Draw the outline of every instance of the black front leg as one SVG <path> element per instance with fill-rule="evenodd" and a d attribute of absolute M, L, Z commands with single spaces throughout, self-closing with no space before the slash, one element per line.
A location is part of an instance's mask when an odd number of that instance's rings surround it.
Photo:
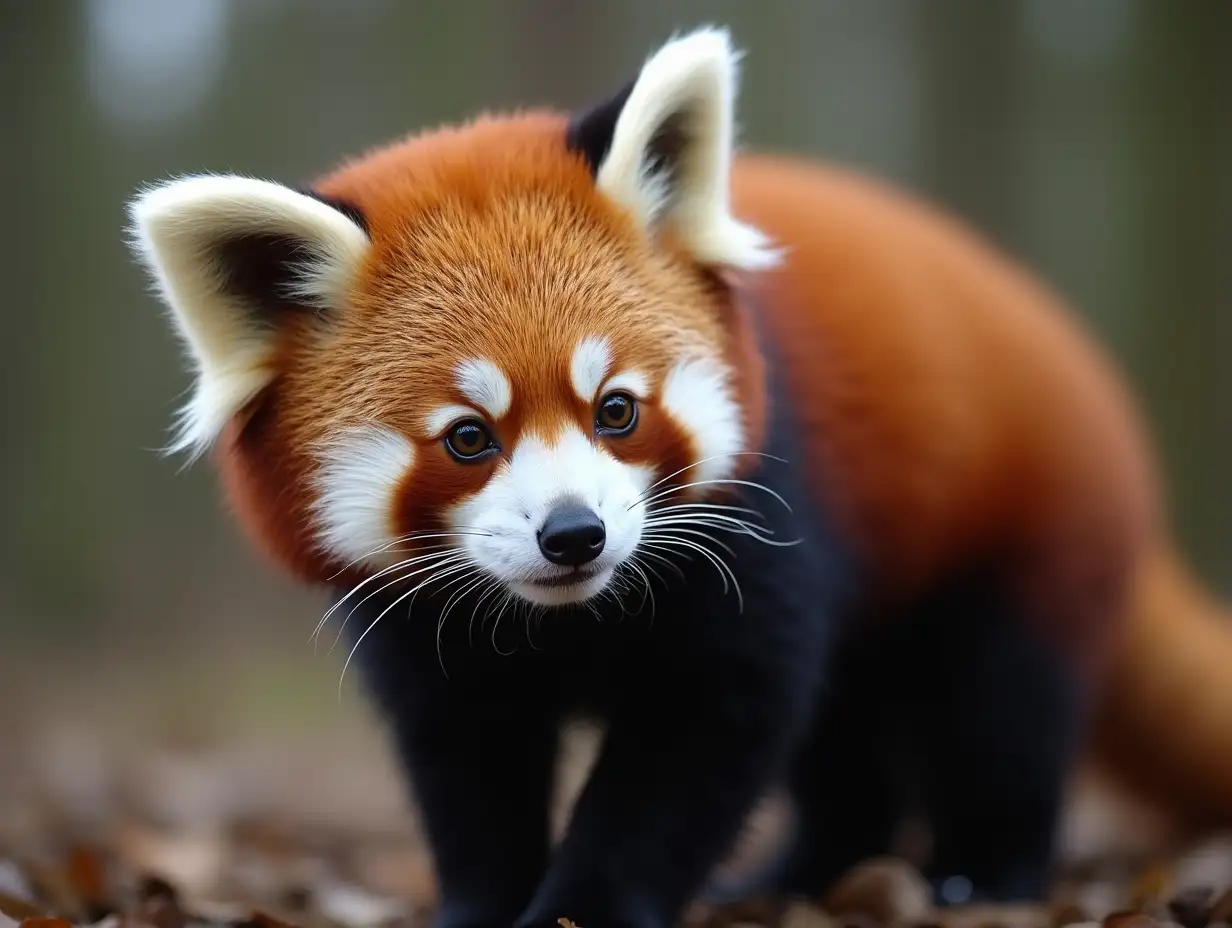
<path fill-rule="evenodd" d="M 390 723 L 394 743 L 407 774 L 434 861 L 440 900 L 434 923 L 441 928 L 509 928 L 530 899 L 547 866 L 550 849 L 549 814 L 559 736 L 559 717 L 542 693 L 497 673 L 469 672 L 460 660 L 457 674 L 448 678 L 436 662 L 433 643 L 413 633 L 421 624 L 390 624 L 376 628 L 360 650 L 368 684 Z"/>
<path fill-rule="evenodd" d="M 567 833 L 534 899 L 517 924 L 521 928 L 555 925 L 560 918 L 568 918 L 587 928 L 664 928 L 674 923 L 734 843 L 750 811 L 784 768 L 784 761 L 801 734 L 812 689 L 807 656 L 764 653 L 758 661 L 735 640 L 727 653 L 703 650 L 656 662 L 642 678 L 629 681 L 633 694 L 612 717 L 603 751 L 576 805 Z M 753 628 L 761 616 L 743 616 Z"/>
<path fill-rule="evenodd" d="M 409 776 L 433 854 L 441 901 L 435 923 L 442 928 L 508 928 L 523 909 L 546 869 L 549 853 L 549 807 L 558 735 L 553 718 L 531 712 L 515 699 L 480 703 L 461 697 L 411 718 L 397 719 L 396 742 Z"/>

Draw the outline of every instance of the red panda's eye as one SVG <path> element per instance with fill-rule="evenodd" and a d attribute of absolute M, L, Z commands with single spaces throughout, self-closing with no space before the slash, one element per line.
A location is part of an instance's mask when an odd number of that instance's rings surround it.
<path fill-rule="evenodd" d="M 496 450 L 496 446 L 489 431 L 482 423 L 472 420 L 467 420 L 454 425 L 445 437 L 446 447 L 458 460 L 473 461 L 491 450 Z"/>
<path fill-rule="evenodd" d="M 636 403 L 628 393 L 614 392 L 603 398 L 596 417 L 597 428 L 601 433 L 622 435 L 631 432 L 636 423 Z"/>

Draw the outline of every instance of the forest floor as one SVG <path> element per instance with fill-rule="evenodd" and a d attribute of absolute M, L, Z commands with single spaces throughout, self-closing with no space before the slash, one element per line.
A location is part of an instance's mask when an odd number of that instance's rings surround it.
<path fill-rule="evenodd" d="M 283 677 L 269 660 L 258 659 L 249 667 L 210 668 L 212 686 L 205 695 L 177 666 L 135 674 L 77 687 L 31 675 L 15 685 L 10 674 L 0 681 L 0 928 L 63 928 L 91 925 L 103 928 L 394 928 L 427 925 L 436 900 L 432 867 L 379 730 L 354 696 L 336 700 L 336 666 L 305 682 L 298 670 Z M 810 901 L 761 900 L 725 911 L 695 907 L 686 918 L 692 928 L 783 925 L 787 928 L 878 928 L 882 926 L 947 926 L 951 928 L 1056 928 L 1071 924 L 1132 928 L 1171 923 L 1190 928 L 1232 924 L 1232 844 L 1213 843 L 1174 860 L 1107 855 L 1067 869 L 1049 906 L 933 909 L 917 871 L 903 861 L 872 861 L 853 872 L 827 899 Z M 565 762 L 558 828 L 585 773 L 593 741 L 579 737 Z M 774 832 L 771 806 L 731 866 L 746 866 Z"/>

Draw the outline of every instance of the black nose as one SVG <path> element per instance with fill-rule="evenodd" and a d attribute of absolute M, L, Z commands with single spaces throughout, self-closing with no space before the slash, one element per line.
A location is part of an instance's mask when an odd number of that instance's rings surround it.
<path fill-rule="evenodd" d="M 549 514 L 538 534 L 538 541 L 541 552 L 552 563 L 564 566 L 576 567 L 595 559 L 603 550 L 606 536 L 603 522 L 590 508 L 576 503 L 568 502 L 556 506 Z"/>

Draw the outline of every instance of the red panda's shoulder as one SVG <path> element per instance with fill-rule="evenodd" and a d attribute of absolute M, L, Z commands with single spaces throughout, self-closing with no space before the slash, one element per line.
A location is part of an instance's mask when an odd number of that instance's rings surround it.
<path fill-rule="evenodd" d="M 733 211 L 784 250 L 782 264 L 752 282 L 791 397 L 808 434 L 811 481 L 825 492 L 872 557 L 906 585 L 1011 537 L 1061 532 L 1085 508 L 1088 524 L 1115 525 L 1130 539 L 1153 519 L 1154 479 L 1135 409 L 1119 377 L 1068 307 L 1033 275 L 960 220 L 917 196 L 842 168 L 770 156 L 744 156 L 733 165 Z"/>

